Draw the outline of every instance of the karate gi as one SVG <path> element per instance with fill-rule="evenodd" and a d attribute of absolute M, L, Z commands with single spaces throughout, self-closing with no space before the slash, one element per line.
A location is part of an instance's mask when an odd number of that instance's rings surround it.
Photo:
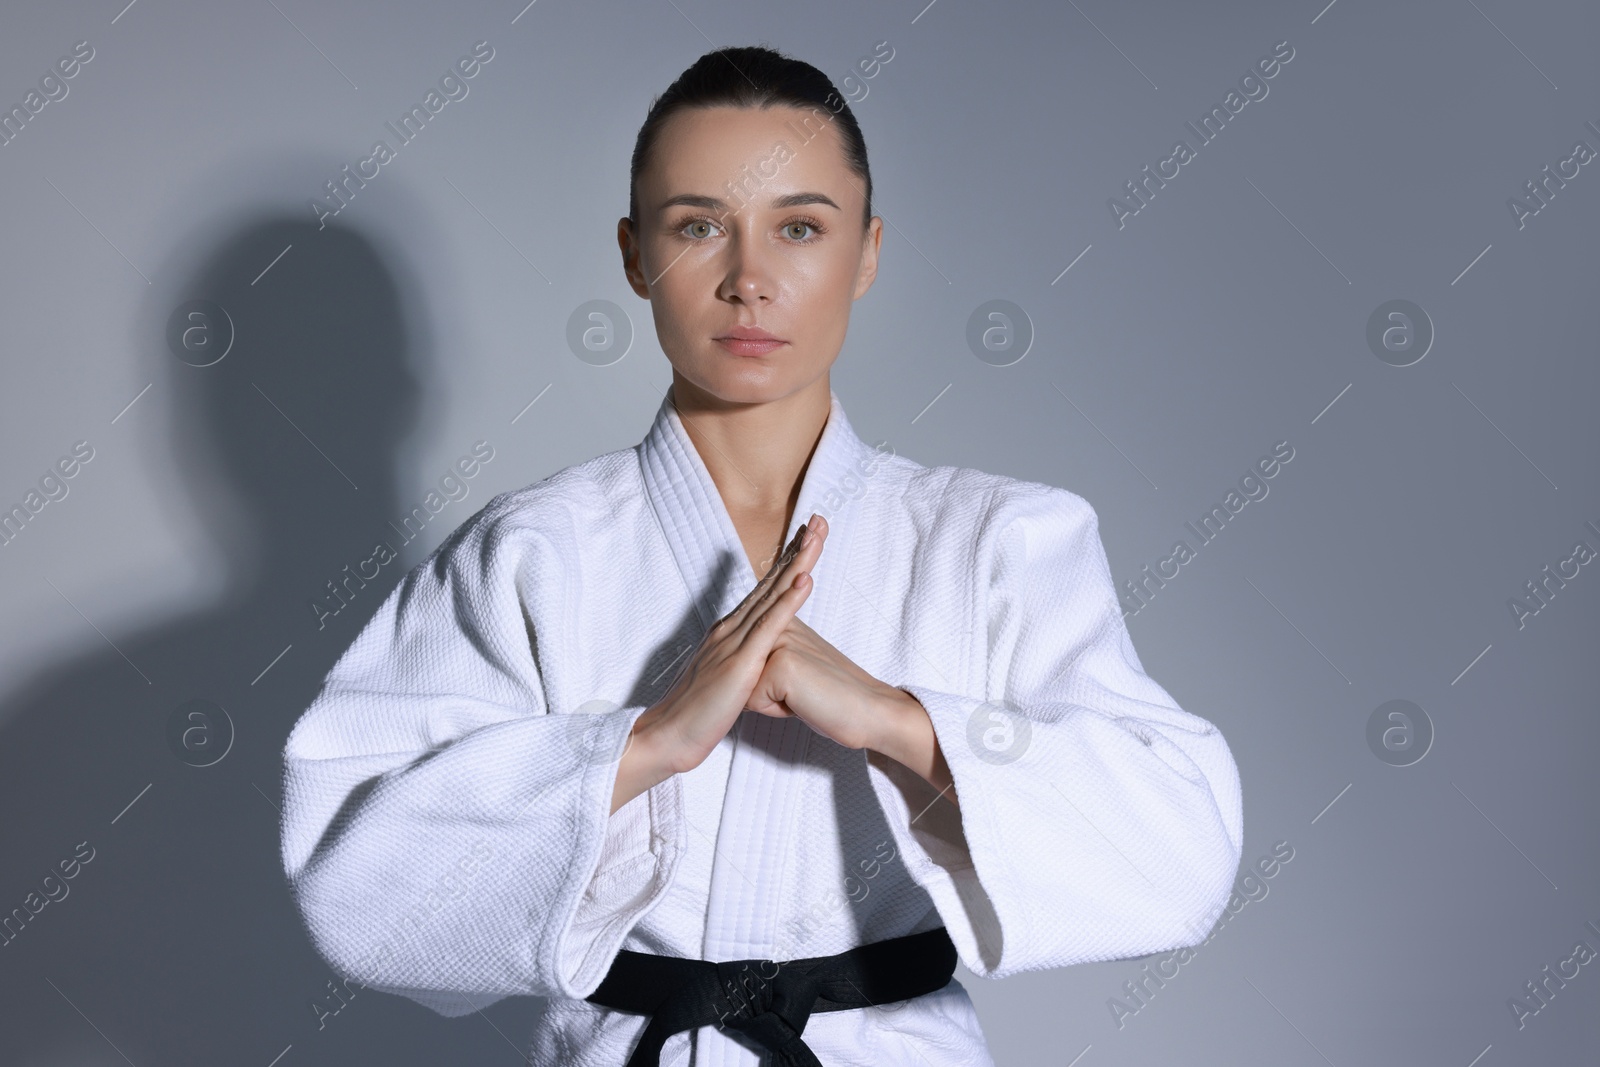
<path fill-rule="evenodd" d="M 618 763 L 635 719 L 664 694 L 707 629 L 757 583 L 733 523 L 668 394 L 644 440 L 495 497 L 402 579 L 335 665 L 286 741 L 282 862 L 315 946 L 341 974 L 455 1017 L 517 993 L 551 998 L 531 1037 L 535 1064 L 621 1066 L 648 1018 L 586 1003 L 620 948 L 713 961 L 813 957 L 945 925 L 965 966 L 982 978 L 1153 953 L 1201 943 L 1229 894 L 1241 853 L 1242 813 L 1238 773 L 1225 739 L 1144 673 L 1122 619 L 1092 506 L 1065 489 L 954 467 L 926 467 L 860 440 L 835 395 L 785 539 L 816 511 L 831 528 L 799 617 L 874 677 L 910 692 L 926 709 L 954 779 L 959 809 L 903 765 L 836 744 L 802 722 L 744 711 L 707 759 L 609 812 Z M 802 1036 L 825 1065 L 960 1067 L 992 1063 L 968 992 L 954 979 L 940 992 L 889 1006 L 813 1014 Z M 668 1038 L 661 1064 L 755 1067 L 758 1047 L 732 1030 L 706 1026 Z"/>

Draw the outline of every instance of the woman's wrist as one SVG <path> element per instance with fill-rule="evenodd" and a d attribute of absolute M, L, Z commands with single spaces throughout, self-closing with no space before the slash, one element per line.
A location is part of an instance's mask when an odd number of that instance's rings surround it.
<path fill-rule="evenodd" d="M 636 719 L 619 763 L 614 789 L 611 809 L 613 813 L 639 795 L 678 772 L 671 753 L 662 742 L 662 737 L 657 728 L 660 718 L 659 707 L 651 707 Z"/>
<path fill-rule="evenodd" d="M 868 747 L 905 766 L 937 788 L 954 802 L 953 778 L 938 742 L 931 718 L 926 709 L 915 696 L 903 689 L 886 686 L 875 720 L 883 725 L 877 741 Z"/>
<path fill-rule="evenodd" d="M 895 712 L 890 721 L 892 725 L 888 739 L 891 747 L 884 753 L 923 775 L 931 763 L 931 751 L 934 741 L 931 722 L 919 703 L 911 700 L 903 691 L 896 689 L 890 699 Z"/>

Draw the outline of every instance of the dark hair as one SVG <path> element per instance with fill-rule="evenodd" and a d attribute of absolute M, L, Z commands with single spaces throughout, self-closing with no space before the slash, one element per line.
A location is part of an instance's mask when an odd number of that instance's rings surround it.
<path fill-rule="evenodd" d="M 706 53 L 678 77 L 667 90 L 654 100 L 639 131 L 631 161 L 629 218 L 638 223 L 637 181 L 666 119 L 681 109 L 721 106 L 754 107 L 790 106 L 810 110 L 825 107 L 840 133 L 847 165 L 861 179 L 865 187 L 864 226 L 870 225 L 872 184 L 863 134 L 845 99 L 827 76 L 814 66 L 766 47 L 730 47 Z"/>

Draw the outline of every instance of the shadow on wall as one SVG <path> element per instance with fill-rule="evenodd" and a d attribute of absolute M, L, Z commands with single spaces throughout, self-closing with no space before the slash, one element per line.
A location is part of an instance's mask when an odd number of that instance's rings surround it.
<path fill-rule="evenodd" d="M 368 557 L 399 515 L 395 454 L 416 428 L 435 359 L 422 292 L 399 259 L 349 229 L 270 218 L 241 225 L 187 270 L 163 272 L 184 282 L 151 300 L 137 359 L 174 410 L 169 466 L 228 558 L 228 592 L 204 610 L 147 632 L 108 633 L 104 652 L 44 667 L 14 688 L 0 711 L 0 856 L 0 996 L 5 1008 L 7 1062 L 22 1064 L 269 1064 L 292 1044 L 283 1067 L 358 1063 L 518 1062 L 540 1000 L 512 997 L 482 1014 L 448 1020 L 402 998 L 345 987 L 309 943 L 279 863 L 281 751 L 288 732 L 332 665 L 404 572 L 389 566 L 321 630 L 310 604 L 348 566 Z M 198 297 L 225 307 L 236 336 L 223 359 L 202 368 L 176 358 L 162 336 L 174 308 Z M 207 719 L 185 718 L 202 700 L 226 710 Z M 429 549 L 448 534 L 450 523 L 426 532 Z"/>

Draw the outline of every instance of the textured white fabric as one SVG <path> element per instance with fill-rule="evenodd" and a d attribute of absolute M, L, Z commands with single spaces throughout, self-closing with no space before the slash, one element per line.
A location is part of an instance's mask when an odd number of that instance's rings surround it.
<path fill-rule="evenodd" d="M 618 760 L 634 720 L 663 693 L 707 627 L 739 602 L 756 582 L 723 501 L 667 396 L 645 440 L 494 498 L 400 582 L 335 666 L 286 741 L 282 861 L 314 944 L 341 973 L 455 1016 L 516 993 L 552 998 L 531 1037 L 535 1064 L 623 1065 L 647 1019 L 586 1003 L 620 948 L 712 960 L 811 957 L 946 925 L 965 965 L 982 978 L 1159 952 L 1202 942 L 1231 889 L 1243 842 L 1240 780 L 1226 741 L 1144 673 L 1123 623 L 1092 506 L 1068 490 L 957 467 L 928 468 L 860 441 L 837 399 L 805 476 L 788 536 L 815 510 L 831 527 L 801 618 L 873 676 L 911 692 L 926 708 L 955 781 L 959 810 L 910 771 L 878 755 L 841 747 L 801 722 L 745 712 L 703 765 L 660 784 L 609 814 Z M 825 1065 L 964 1067 L 992 1063 L 967 991 L 955 980 L 940 992 L 890 1007 L 814 1014 L 803 1036 Z M 760 1057 L 743 1039 L 708 1025 L 668 1039 L 662 1064 L 754 1067 Z"/>

